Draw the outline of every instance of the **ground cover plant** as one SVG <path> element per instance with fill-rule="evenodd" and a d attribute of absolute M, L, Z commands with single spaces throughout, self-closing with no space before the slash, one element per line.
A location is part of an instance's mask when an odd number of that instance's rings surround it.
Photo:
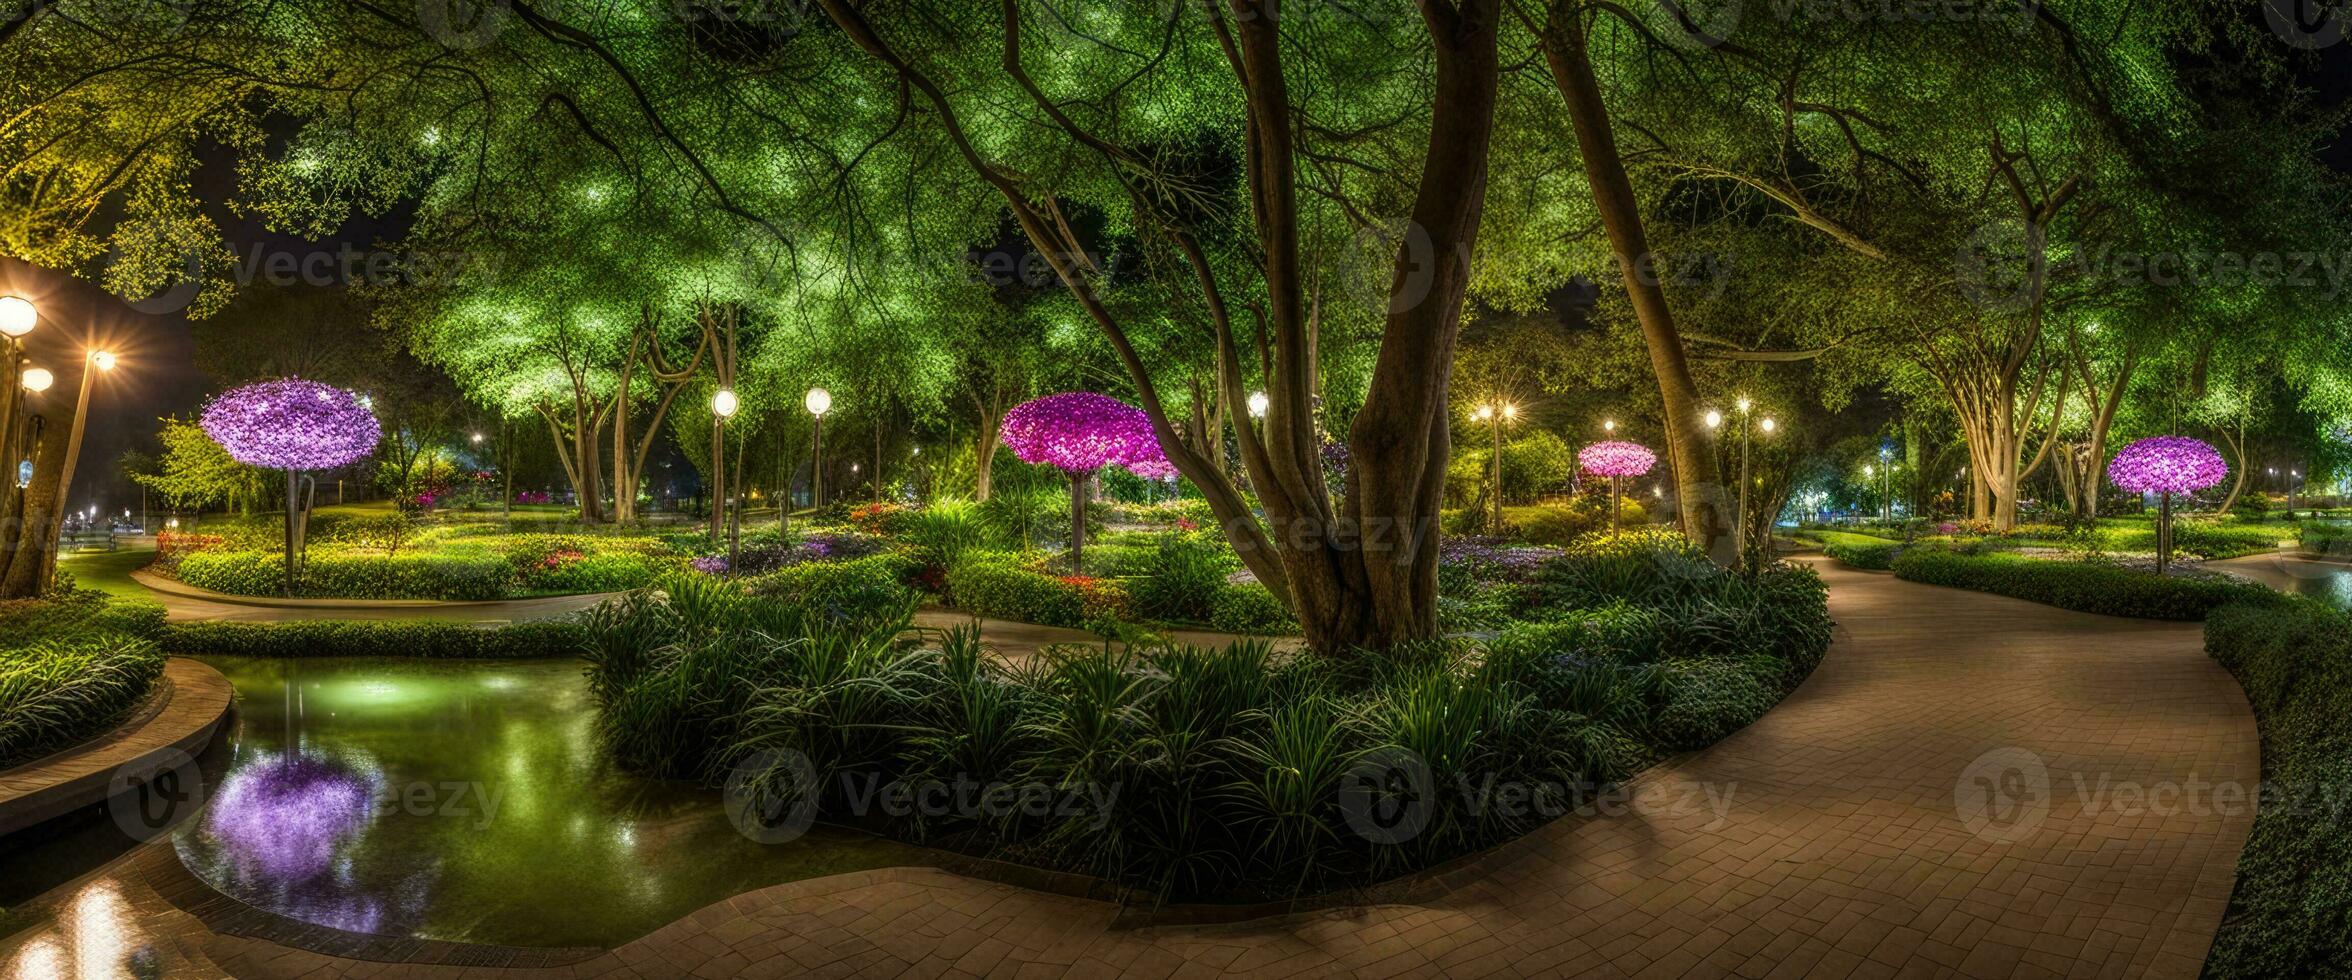
<path fill-rule="evenodd" d="M 148 694 L 163 668 L 164 657 L 153 638 L 162 625 L 163 609 L 152 604 L 115 600 L 94 591 L 72 589 L 70 582 L 50 598 L 0 603 L 0 770 L 16 766 L 101 734 L 130 714 Z"/>
<path fill-rule="evenodd" d="M 1826 592 L 1810 570 L 1778 564 L 1752 575 L 1717 568 L 1674 536 L 1627 535 L 1553 553 L 1465 555 L 1451 575 L 1478 578 L 1468 565 L 1508 566 L 1513 615 L 1487 640 L 1458 640 L 1339 655 L 1285 653 L 1253 641 L 1212 649 L 1160 644 L 1071 645 L 1011 664 L 984 650 L 973 630 L 907 635 L 908 596 L 873 593 L 861 604 L 782 603 L 713 576 L 679 576 L 606 603 L 589 616 L 589 671 L 601 737 L 622 763 L 645 773 L 722 782 L 775 804 L 921 841 L 1103 878 L 1163 896 L 1232 899 L 1285 895 L 1383 879 L 1521 834 L 1665 753 L 1708 743 L 1753 720 L 1811 671 L 1829 644 Z M 1039 809 L 893 814 L 877 811 L 859 787 L 961 782 L 1050 801 Z M 1393 765 L 1434 790 L 1407 800 L 1352 796 L 1350 774 Z M 1423 819 L 1409 835 L 1359 834 L 1348 822 L 1353 806 L 1416 806 Z M 1528 791 L 1526 805 L 1492 806 L 1457 791 L 1493 779 Z M 955 577 L 961 588 L 1016 588 L 998 565 Z M 1201 602 L 1203 577 L 1155 602 Z"/>

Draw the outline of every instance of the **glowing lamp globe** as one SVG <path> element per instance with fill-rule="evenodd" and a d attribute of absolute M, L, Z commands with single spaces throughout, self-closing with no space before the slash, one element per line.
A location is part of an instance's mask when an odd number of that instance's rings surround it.
<path fill-rule="evenodd" d="M 1656 462 L 1655 452 L 1637 443 L 1613 440 L 1595 443 L 1582 448 L 1578 454 L 1579 463 L 1587 471 L 1603 477 L 1622 477 L 1639 476 L 1647 473 Z"/>
<path fill-rule="evenodd" d="M 368 456 L 382 436 L 377 418 L 352 392 L 296 377 L 241 386 L 217 397 L 202 410 L 200 423 L 205 432 L 239 463 L 289 471 L 334 469 Z"/>
<path fill-rule="evenodd" d="M 826 389 L 820 388 L 812 388 L 806 394 L 804 401 L 804 406 L 809 413 L 816 416 L 823 416 L 829 412 L 832 402 L 832 397 Z"/>
<path fill-rule="evenodd" d="M 38 315 L 35 306 L 24 297 L 12 296 L 0 296 L 0 333 L 10 338 L 20 338 L 31 332 L 37 325 Z"/>
<path fill-rule="evenodd" d="M 738 413 L 740 406 L 739 398 L 731 389 L 721 388 L 713 395 L 712 408 L 714 415 L 723 420 L 731 419 Z"/>
<path fill-rule="evenodd" d="M 2216 485 L 2228 475 L 2228 466 L 2221 454 L 2211 445 L 2195 438 L 2180 436 L 2158 436 L 2135 441 L 2118 452 L 2109 464 L 2109 477 L 2119 488 L 2136 493 L 2190 493 Z"/>
<path fill-rule="evenodd" d="M 35 393 L 44 392 L 53 386 L 55 379 L 53 373 L 42 367 L 27 367 L 22 372 L 21 383 L 26 390 Z"/>

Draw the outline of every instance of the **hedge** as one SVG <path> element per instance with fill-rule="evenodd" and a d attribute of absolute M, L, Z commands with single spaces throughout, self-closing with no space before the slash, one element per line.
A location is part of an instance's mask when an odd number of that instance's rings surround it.
<path fill-rule="evenodd" d="M 1850 567 L 1861 569 L 1885 571 L 1893 568 L 1896 558 L 1904 549 L 1904 545 L 1898 542 L 1876 542 L 1870 543 L 1842 542 L 1826 545 L 1823 549 L 1824 554 Z"/>
<path fill-rule="evenodd" d="M 579 656 L 589 638 L 584 624 L 565 618 L 486 627 L 454 622 L 401 620 L 249 622 L 229 621 L 180 622 L 167 624 L 160 641 L 162 648 L 174 654 L 212 654 L 277 658 L 364 657 L 459 659 Z"/>
<path fill-rule="evenodd" d="M 2352 957 L 2352 827 L 2331 809 L 2352 775 L 2352 655 L 2352 618 L 2313 600 L 2297 598 L 2280 601 L 2226 603 L 2213 611 L 2204 627 L 2207 652 L 2238 679 L 2259 718 L 2266 791 L 2238 865 L 2236 890 L 2204 968 L 2208 977 L 2345 976 Z"/>
<path fill-rule="evenodd" d="M 748 587 L 751 594 L 804 608 L 824 610 L 846 618 L 860 618 L 913 603 L 914 594 L 904 581 L 909 570 L 907 558 L 887 553 L 840 561 L 811 561 L 790 565 L 750 580 Z"/>
<path fill-rule="evenodd" d="M 1897 577 L 1919 582 L 1988 592 L 2084 612 L 2154 619 L 2199 620 L 2227 601 L 2274 602 L 2281 597 L 2267 589 L 2223 578 L 2159 577 L 2151 573 L 2107 563 L 2040 559 L 2002 552 L 1967 554 L 1933 548 L 1911 548 L 1893 562 Z"/>
<path fill-rule="evenodd" d="M 1086 621 L 1086 597 L 1081 587 L 1070 581 L 1025 568 L 1012 556 L 999 553 L 985 553 L 973 556 L 947 573 L 946 580 L 949 599 L 959 608 L 978 616 L 1060 627 L 1082 627 Z"/>
<path fill-rule="evenodd" d="M 313 554 L 305 560 L 299 592 L 300 596 L 369 599 L 491 600 L 506 596 L 515 569 L 504 557 L 485 552 L 386 555 Z M 176 569 L 180 580 L 192 586 L 235 595 L 267 596 L 283 592 L 283 555 L 253 551 L 207 551 L 185 555 Z"/>

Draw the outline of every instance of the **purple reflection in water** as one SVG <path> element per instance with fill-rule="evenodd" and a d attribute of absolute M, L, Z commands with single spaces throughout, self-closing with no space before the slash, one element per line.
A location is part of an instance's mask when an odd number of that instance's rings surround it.
<path fill-rule="evenodd" d="M 317 877 L 334 867 L 339 843 L 367 825 L 373 796 L 372 780 L 328 760 L 296 756 L 265 759 L 233 772 L 208 810 L 206 829 L 241 873 L 290 882 Z"/>

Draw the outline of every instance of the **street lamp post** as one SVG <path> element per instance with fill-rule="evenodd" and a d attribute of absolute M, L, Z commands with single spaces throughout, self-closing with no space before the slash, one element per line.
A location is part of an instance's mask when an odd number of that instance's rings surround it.
<path fill-rule="evenodd" d="M 2290 469 L 2290 481 L 2288 485 L 2288 510 L 2287 515 L 2289 522 L 2296 519 L 2296 497 L 2301 480 L 2300 469 Z"/>
<path fill-rule="evenodd" d="M 831 407 L 832 397 L 825 388 L 811 388 L 804 397 L 804 407 L 814 417 L 812 433 L 811 484 L 811 508 L 822 507 L 822 419 Z"/>
<path fill-rule="evenodd" d="M 1492 451 L 1491 468 L 1493 492 L 1492 519 L 1492 534 L 1502 535 L 1504 526 L 1503 481 L 1502 455 L 1503 451 L 1503 427 L 1506 421 L 1515 419 L 1517 408 L 1515 404 L 1500 402 L 1480 405 L 1474 414 L 1476 420 L 1490 422 L 1492 437 Z"/>
<path fill-rule="evenodd" d="M 713 504 L 722 509 L 713 512 L 714 540 L 723 525 L 727 536 L 728 548 L 728 576 L 733 577 L 739 556 L 739 511 L 731 502 L 733 490 L 727 484 L 725 475 L 724 433 L 726 424 L 739 412 L 740 404 L 737 396 L 730 388 L 720 387 L 712 397 L 713 427 Z"/>
<path fill-rule="evenodd" d="M 5 479 L 0 481 L 0 513 L 16 514 L 15 496 L 18 492 L 16 472 L 22 458 L 19 435 L 22 424 L 24 386 L 11 383 L 0 395 L 0 459 L 4 459 L 8 472 Z M 38 309 L 28 300 L 19 296 L 0 296 L 0 336 L 5 338 L 5 377 L 13 380 L 25 376 L 22 339 L 38 326 Z"/>
<path fill-rule="evenodd" d="M 116 365 L 116 356 L 109 351 L 99 350 L 87 353 L 78 392 L 74 417 L 61 467 L 56 499 L 60 508 L 64 507 L 68 499 L 85 430 L 93 382 L 96 374 L 111 371 Z M 54 571 L 55 542 L 53 538 L 50 559 L 44 569 L 43 580 L 45 585 Z"/>

